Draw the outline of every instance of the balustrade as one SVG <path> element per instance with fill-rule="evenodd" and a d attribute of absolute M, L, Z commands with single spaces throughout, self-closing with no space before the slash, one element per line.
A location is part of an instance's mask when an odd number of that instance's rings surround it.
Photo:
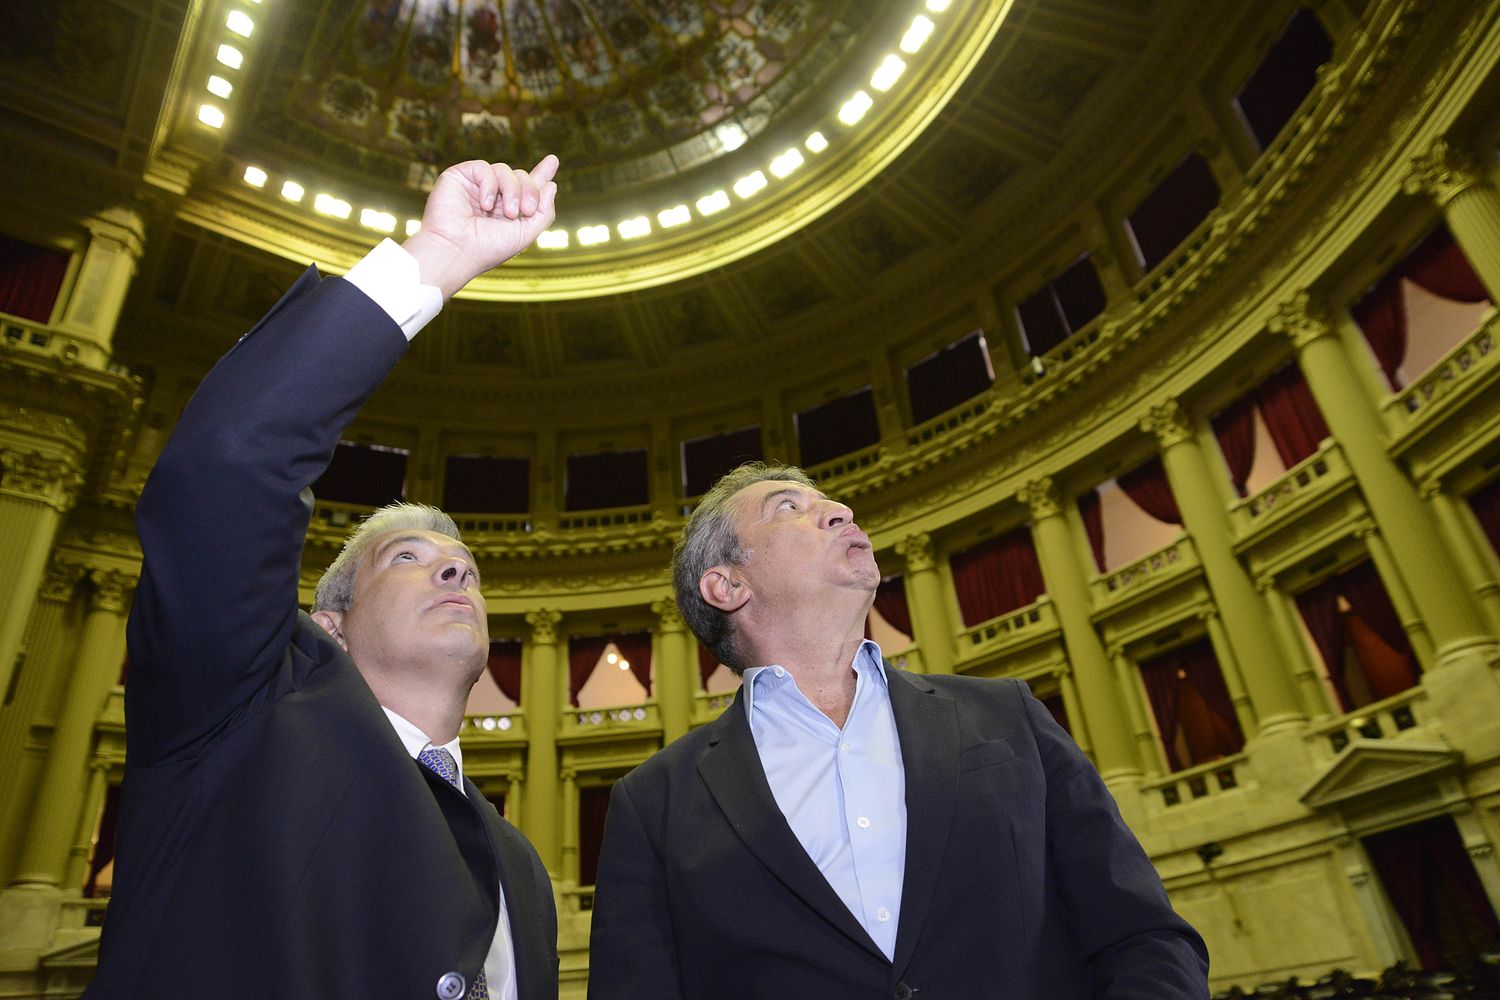
<path fill-rule="evenodd" d="M 1008 645 L 1013 640 L 1018 641 L 1058 630 L 1059 624 L 1053 603 L 1044 595 L 1035 602 L 1020 609 L 976 625 L 959 633 L 957 643 L 961 657 L 967 657 L 981 650 L 988 651 Z"/>
<path fill-rule="evenodd" d="M 1282 512 L 1305 503 L 1311 497 L 1321 495 L 1349 480 L 1350 472 L 1341 447 L 1332 438 L 1324 440 L 1317 452 L 1295 465 L 1259 492 L 1236 503 L 1230 508 L 1230 517 L 1238 539 L 1267 524 Z"/>
<path fill-rule="evenodd" d="M 1184 535 L 1168 545 L 1104 575 L 1095 577 L 1089 583 L 1100 604 L 1117 598 L 1127 591 L 1138 588 L 1148 582 L 1157 582 L 1168 577 L 1178 575 L 1200 565 L 1198 557 L 1190 537 Z"/>
<path fill-rule="evenodd" d="M 1500 356 L 1495 350 L 1496 328 L 1500 315 L 1492 311 L 1482 326 L 1468 338 L 1454 347 L 1418 379 L 1383 404 L 1384 416 L 1393 427 L 1405 427 L 1417 422 L 1430 412 L 1432 405 L 1471 385 L 1477 385 L 1482 374 L 1493 370 Z"/>
<path fill-rule="evenodd" d="M 1160 795 L 1163 804 L 1169 808 L 1217 795 L 1241 787 L 1240 772 L 1246 761 L 1245 755 L 1241 753 L 1200 764 L 1160 778 L 1154 778 L 1141 784 L 1142 795 Z"/>

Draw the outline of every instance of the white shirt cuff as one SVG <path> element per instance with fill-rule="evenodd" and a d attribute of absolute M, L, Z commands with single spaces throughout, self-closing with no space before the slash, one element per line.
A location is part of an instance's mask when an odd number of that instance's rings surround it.
<path fill-rule="evenodd" d="M 443 295 L 438 287 L 421 283 L 419 265 L 411 255 L 390 239 L 385 239 L 350 270 L 344 278 L 366 295 L 398 324 L 408 341 L 439 313 L 443 304 Z"/>

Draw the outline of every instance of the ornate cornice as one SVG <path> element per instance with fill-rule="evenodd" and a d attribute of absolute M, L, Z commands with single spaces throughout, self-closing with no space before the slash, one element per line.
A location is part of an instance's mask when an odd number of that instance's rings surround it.
<path fill-rule="evenodd" d="M 562 614 L 558 611 L 547 609 L 540 609 L 525 615 L 525 620 L 530 629 L 530 635 L 529 640 L 532 645 L 555 645 L 557 641 L 557 631 L 562 619 Z"/>
<path fill-rule="evenodd" d="M 1412 195 L 1424 195 L 1432 198 L 1441 208 L 1467 190 L 1485 183 L 1485 176 L 1478 158 L 1469 150 L 1453 145 L 1444 137 L 1432 143 L 1426 151 L 1410 158 L 1410 170 L 1402 182 L 1403 190 Z"/>

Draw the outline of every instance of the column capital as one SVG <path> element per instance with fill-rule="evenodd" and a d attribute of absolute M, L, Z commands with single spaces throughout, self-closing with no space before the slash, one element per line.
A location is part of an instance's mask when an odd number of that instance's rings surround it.
<path fill-rule="evenodd" d="M 1443 207 L 1464 191 L 1485 183 L 1484 173 L 1478 158 L 1473 152 L 1463 147 L 1453 145 L 1445 138 L 1439 138 L 1427 150 L 1411 159 L 1408 172 L 1402 181 L 1403 191 L 1413 195 L 1425 195 L 1433 199 L 1439 207 Z"/>
<path fill-rule="evenodd" d="M 1219 612 L 1217 608 L 1213 607 L 1199 609 L 1196 613 L 1197 619 L 1207 624 L 1218 620 L 1219 616 Z"/>
<path fill-rule="evenodd" d="M 1418 484 L 1419 495 L 1425 500 L 1429 501 L 1439 495 L 1444 493 L 1443 483 L 1440 479 L 1434 476 L 1423 479 Z"/>
<path fill-rule="evenodd" d="M 1126 652 L 1125 645 L 1120 642 L 1113 642 L 1107 648 L 1107 654 L 1112 661 L 1120 661 L 1126 659 Z"/>
<path fill-rule="evenodd" d="M 85 574 L 85 568 L 78 564 L 54 558 L 47 564 L 38 592 L 38 597 L 43 600 L 65 604 L 71 602 L 76 593 L 77 584 Z"/>
<path fill-rule="evenodd" d="M 535 645 L 555 645 L 557 641 L 557 629 L 562 620 L 562 614 L 556 610 L 546 609 L 539 610 L 525 614 L 525 620 L 531 629 L 530 642 Z"/>
<path fill-rule="evenodd" d="M 127 611 L 137 582 L 135 576 L 112 569 L 94 569 L 89 571 L 88 576 L 94 588 L 89 599 L 89 611 L 100 610 L 122 614 Z"/>
<path fill-rule="evenodd" d="M 658 630 L 662 632 L 680 632 L 684 630 L 686 624 L 674 599 L 664 598 L 653 602 L 650 606 L 651 611 L 657 616 Z"/>
<path fill-rule="evenodd" d="M 111 242 L 137 260 L 144 254 L 145 226 L 140 213 L 136 208 L 124 205 L 117 205 L 98 212 L 83 221 L 83 225 L 89 232 L 93 240 Z"/>
<path fill-rule="evenodd" d="M 1299 349 L 1334 330 L 1333 319 L 1326 305 L 1321 298 L 1304 289 L 1281 303 L 1269 323 L 1269 328 L 1274 332 L 1284 335 Z"/>
<path fill-rule="evenodd" d="M 1192 418 L 1176 399 L 1169 399 L 1152 406 L 1139 423 L 1142 430 L 1155 436 L 1160 446 L 1165 449 L 1193 439 Z"/>
<path fill-rule="evenodd" d="M 934 549 L 930 535 L 924 532 L 919 532 L 908 536 L 895 544 L 895 549 L 904 561 L 907 573 L 921 572 L 933 569 L 935 564 Z"/>
<path fill-rule="evenodd" d="M 23 499 L 42 502 L 63 513 L 73 508 L 83 484 L 83 477 L 76 464 L 62 457 L 44 455 L 38 451 L 0 450 L 0 492 Z"/>
<path fill-rule="evenodd" d="M 1027 482 L 1018 493 L 1018 499 L 1028 505 L 1033 520 L 1037 521 L 1057 516 L 1061 513 L 1061 508 L 1059 492 L 1052 477 L 1042 476 Z"/>

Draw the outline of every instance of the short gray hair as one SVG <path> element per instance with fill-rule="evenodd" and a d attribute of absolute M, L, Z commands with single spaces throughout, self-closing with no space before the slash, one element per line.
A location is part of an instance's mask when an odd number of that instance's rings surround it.
<path fill-rule="evenodd" d="M 355 575 L 364 551 L 376 536 L 395 530 L 425 530 L 435 532 L 462 541 L 459 529 L 451 517 L 437 508 L 424 504 L 397 502 L 380 508 L 364 519 L 347 539 L 338 555 L 321 576 L 316 586 L 313 612 L 324 610 L 344 613 L 352 606 Z"/>
<path fill-rule="evenodd" d="M 703 645 L 738 676 L 751 664 L 743 662 L 729 615 L 705 601 L 700 590 L 700 579 L 710 567 L 722 564 L 742 565 L 748 556 L 735 529 L 732 498 L 745 488 L 762 481 L 785 480 L 816 489 L 814 481 L 801 469 L 791 465 L 769 464 L 757 461 L 743 464 L 719 479 L 698 503 L 674 549 L 672 560 L 673 582 L 677 606 L 688 626 Z"/>

